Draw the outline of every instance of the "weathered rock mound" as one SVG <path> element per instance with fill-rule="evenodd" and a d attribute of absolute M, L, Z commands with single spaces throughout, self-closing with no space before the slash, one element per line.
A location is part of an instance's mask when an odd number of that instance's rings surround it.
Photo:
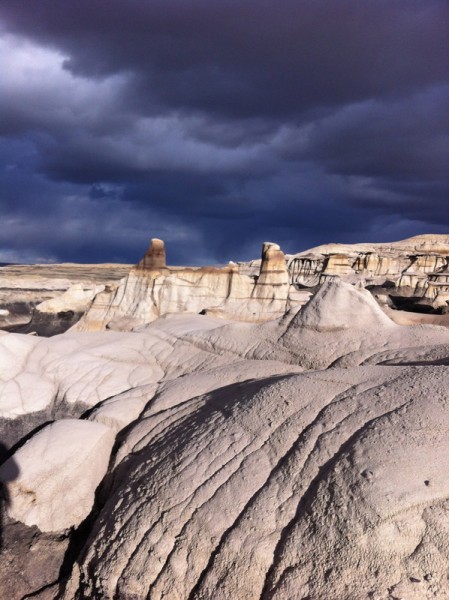
<path fill-rule="evenodd" d="M 448 526 L 445 508 L 449 501 L 447 429 L 449 418 L 443 397 L 428 395 L 429 385 L 449 385 L 448 375 L 440 368 L 413 370 L 379 367 L 289 376 L 227 387 L 208 395 L 193 398 L 163 415 L 148 413 L 131 444 L 131 453 L 116 466 L 113 489 L 87 544 L 86 551 L 68 586 L 75 598 L 144 598 L 203 599 L 256 598 L 342 600 L 367 598 L 417 598 L 446 597 L 449 541 L 439 533 Z"/>
<path fill-rule="evenodd" d="M 45 427 L 36 434 L 9 459 L 0 467 L 0 481 L 9 481 L 9 492 L 10 500 L 9 513 L 10 517 L 29 526 L 35 525 L 42 531 L 61 531 L 80 524 L 92 510 L 96 488 L 106 473 L 115 436 L 108 427 L 98 423 L 71 419 L 58 421 Z M 18 470 L 17 476 L 13 476 L 14 470 Z"/>
<path fill-rule="evenodd" d="M 362 329 L 367 328 L 390 327 L 394 324 L 380 308 L 370 293 L 363 289 L 357 289 L 353 286 L 343 282 L 338 276 L 326 281 L 315 295 L 296 316 L 292 322 L 295 326 L 309 328 L 318 331 L 329 331 L 354 328 Z"/>

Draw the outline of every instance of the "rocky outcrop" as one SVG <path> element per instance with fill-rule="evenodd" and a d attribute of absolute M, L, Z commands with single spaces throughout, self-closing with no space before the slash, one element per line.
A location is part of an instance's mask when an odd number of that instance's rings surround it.
<path fill-rule="evenodd" d="M 96 295 L 102 292 L 105 288 L 104 286 L 100 286 L 85 290 L 82 284 L 74 284 L 65 292 L 61 295 L 55 298 L 47 300 L 39 304 L 35 308 L 36 311 L 42 313 L 57 314 L 57 313 L 71 310 L 83 314 L 90 306 Z"/>
<path fill-rule="evenodd" d="M 279 287 L 284 288 L 284 297 L 287 298 L 289 280 L 289 276 L 285 259 L 285 255 L 277 244 L 267 242 L 263 244 L 260 271 L 257 281 L 257 285 L 255 289 L 260 296 L 264 298 L 264 288 L 269 288 L 269 296 L 273 293 L 272 288 Z"/>
<path fill-rule="evenodd" d="M 320 280 L 320 276 L 324 268 L 324 256 L 319 254 L 308 253 L 303 256 L 291 257 L 288 261 L 288 269 L 291 282 L 295 284 L 299 284 L 306 287 L 313 287 L 318 285 Z"/>
<path fill-rule="evenodd" d="M 153 238 L 150 243 L 149 247 L 146 253 L 138 265 L 139 268 L 150 270 L 160 270 L 166 268 L 166 258 L 165 245 L 163 241 L 157 238 Z"/>
<path fill-rule="evenodd" d="M 289 308 L 302 306 L 308 299 L 310 294 L 297 291 L 290 283 L 285 257 L 278 245 L 268 242 L 263 245 L 259 274 L 256 278 L 243 273 L 238 265 L 231 264 L 223 268 L 166 267 L 164 246 L 162 240 L 152 240 L 149 250 L 137 267 L 131 270 L 128 276 L 114 291 L 97 295 L 92 306 L 74 328 L 75 332 L 108 329 L 128 330 L 141 324 L 148 323 L 165 314 L 186 312 L 207 314 L 226 319 L 261 322 L 281 317 Z"/>
<path fill-rule="evenodd" d="M 47 426 L 37 433 L 8 460 L 0 467 L 0 481 L 8 481 L 9 502 L 8 513 L 11 518 L 29 526 L 36 525 L 42 532 L 59 532 L 80 524 L 88 515 L 93 507 L 95 490 L 106 473 L 114 439 L 113 432 L 107 427 L 99 423 L 71 419 L 58 421 Z"/>
<path fill-rule="evenodd" d="M 118 275 L 124 273 L 123 266 L 117 269 L 117 276 L 105 283 L 104 276 L 112 277 L 113 265 L 105 265 L 97 271 L 104 274 L 94 283 L 76 283 L 68 289 L 70 281 L 57 279 L 72 269 L 80 276 L 95 272 L 94 266 L 54 266 L 53 278 L 48 278 L 52 268 L 39 267 L 36 272 L 47 275 L 47 283 L 40 281 L 39 286 L 48 285 L 50 296 L 42 299 L 36 308 L 23 304 L 0 304 L 0 327 L 40 335 L 54 335 L 73 327 L 73 331 L 129 330 L 168 314 L 183 312 L 208 314 L 225 319 L 253 322 L 263 322 L 278 318 L 290 310 L 299 308 L 329 279 L 337 276 L 346 282 L 367 287 L 382 304 L 411 311 L 445 312 L 449 301 L 449 289 L 442 274 L 449 261 L 449 237 L 442 235 L 424 235 L 389 244 L 327 244 L 298 254 L 285 256 L 278 245 L 268 242 L 263 245 L 261 258 L 247 263 L 230 263 L 225 267 L 167 267 L 165 247 L 162 239 L 152 239 L 146 254 L 136 266 L 127 271 L 126 277 L 119 281 Z M 58 293 L 54 286 L 65 287 L 65 294 Z M 26 280 L 23 285 L 37 285 Z"/>
<path fill-rule="evenodd" d="M 437 271 L 429 273 L 427 284 L 424 290 L 423 298 L 431 302 L 433 306 L 447 308 L 449 304 L 449 264 L 446 264 Z"/>
<path fill-rule="evenodd" d="M 319 258 L 315 253 L 312 261 L 308 252 L 306 256 L 296 255 L 288 259 L 289 270 L 292 282 L 303 285 L 323 283 L 327 277 L 338 276 L 349 281 L 354 282 L 362 278 L 373 284 L 383 284 L 389 281 L 393 283 L 416 262 L 417 273 L 422 274 L 425 280 L 427 271 L 421 270 L 415 256 L 383 256 L 373 252 L 357 252 L 355 248 L 348 247 L 348 254 L 342 253 L 322 254 Z M 398 287 L 410 283 L 403 281 L 398 283 Z M 435 265 L 440 261 L 435 260 Z"/>
<path fill-rule="evenodd" d="M 350 261 L 350 257 L 344 254 L 332 254 L 325 258 L 324 267 L 320 279 L 320 283 L 322 283 L 329 277 L 337 276 L 344 277 L 348 275 L 352 271 Z"/>
<path fill-rule="evenodd" d="M 54 335 L 63 332 L 76 323 L 89 306 L 93 298 L 103 288 L 118 281 L 129 273 L 130 265 L 111 264 L 95 265 L 67 264 L 56 264 L 54 265 L 13 265 L 0 267 L 0 329 L 24 333 L 36 332 L 40 335 Z M 35 310 L 40 305 L 40 310 Z"/>
<path fill-rule="evenodd" d="M 428 286 L 428 278 L 427 274 L 419 270 L 412 264 L 412 265 L 403 270 L 401 274 L 396 283 L 396 287 L 399 289 L 407 289 L 412 290 L 415 294 L 423 295 Z"/>
<path fill-rule="evenodd" d="M 287 256 L 287 260 L 291 283 L 306 287 L 321 285 L 330 277 L 337 275 L 347 282 L 354 283 L 363 280 L 365 286 L 386 286 L 395 288 L 394 295 L 400 297 L 414 297 L 407 308 L 412 308 L 413 302 L 419 305 L 422 298 L 422 304 L 435 308 L 446 306 L 448 299 L 445 288 L 438 283 L 438 274 L 449 262 L 449 236 L 441 235 L 424 235 L 389 244 L 356 244 L 352 245 L 330 244 L 318 247 L 299 254 Z"/>

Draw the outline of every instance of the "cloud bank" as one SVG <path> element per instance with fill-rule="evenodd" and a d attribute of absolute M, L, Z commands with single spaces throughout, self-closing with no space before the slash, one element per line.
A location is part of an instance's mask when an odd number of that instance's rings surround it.
<path fill-rule="evenodd" d="M 163 237 L 168 243 L 169 261 L 174 264 L 217 262 L 257 256 L 261 240 L 274 240 L 291 253 L 323 242 L 386 241 L 424 232 L 449 231 L 449 45 L 447 41 L 449 7 L 446 1 L 323 0 L 309 1 L 228 0 L 224 2 L 153 0 L 56 2 L 40 0 L 31 7 L 22 1 L 10 0 L 0 8 L 0 187 L 0 260 L 137 261 L 150 236 Z"/>

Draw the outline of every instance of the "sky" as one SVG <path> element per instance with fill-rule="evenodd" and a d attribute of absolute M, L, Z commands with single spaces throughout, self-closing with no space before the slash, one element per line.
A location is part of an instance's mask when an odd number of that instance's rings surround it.
<path fill-rule="evenodd" d="M 392 241 L 423 233 L 449 233 L 449 2 L 445 0 L 78 0 L 7 0 L 0 7 L 0 262 L 138 262 L 152 236 L 165 239 L 169 264 L 212 264 L 258 257 L 262 241 L 278 242 L 289 254 L 328 242 Z"/>

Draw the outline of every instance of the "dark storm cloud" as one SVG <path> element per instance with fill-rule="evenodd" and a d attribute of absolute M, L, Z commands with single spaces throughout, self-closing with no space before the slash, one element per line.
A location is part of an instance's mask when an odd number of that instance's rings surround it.
<path fill-rule="evenodd" d="M 12 225 L 0 235 L 0 253 L 22 248 L 23 255 L 76 260 L 137 260 L 151 234 L 166 238 L 170 242 L 169 257 L 173 262 L 219 261 L 254 256 L 262 239 L 275 239 L 291 252 L 325 241 L 385 240 L 417 233 L 448 230 L 449 96 L 449 46 L 447 40 L 449 7 L 446 0 L 372 0 L 308 1 L 228 0 L 224 2 L 153 0 L 59 2 L 40 0 L 32 4 L 10 0 L 0 8 L 2 91 L 1 98 L 0 205 L 3 221 Z M 49 234 L 33 234 L 33 227 Z"/>
<path fill-rule="evenodd" d="M 163 107 L 192 108 L 235 116 L 275 116 L 296 115 L 304 109 L 339 104 L 386 94 L 396 94 L 443 81 L 447 75 L 447 41 L 448 9 L 445 0 L 424 2 L 416 0 L 314 1 L 285 0 L 278 3 L 265 0 L 229 0 L 225 2 L 167 0 L 130 0 L 125 4 L 118 0 L 101 1 L 79 0 L 75 3 L 41 0 L 33 4 L 33 10 L 20 0 L 10 0 L 2 10 L 9 27 L 68 53 L 65 67 L 77 74 L 97 77 L 119 72 L 132 72 L 148 94 L 138 94 L 135 101 L 143 107 L 157 100 Z"/>
<path fill-rule="evenodd" d="M 428 88 L 425 92 L 413 94 L 402 99 L 387 103 L 375 99 L 356 105 L 350 105 L 322 120 L 311 125 L 316 127 L 306 148 L 308 158 L 324 162 L 330 171 L 371 176 L 390 176 L 394 178 L 401 178 L 405 176 L 416 176 L 430 179 L 447 176 L 449 149 L 449 85 Z"/>

